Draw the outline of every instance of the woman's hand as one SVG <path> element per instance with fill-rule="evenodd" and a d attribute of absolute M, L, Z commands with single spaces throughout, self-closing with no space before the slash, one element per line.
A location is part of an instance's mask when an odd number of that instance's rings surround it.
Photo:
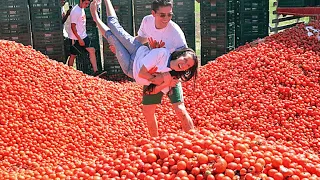
<path fill-rule="evenodd" d="M 152 78 L 151 82 L 156 85 L 166 84 L 167 86 L 171 87 L 175 87 L 178 82 L 179 82 L 179 79 L 173 78 L 170 74 L 169 72 L 164 72 L 166 73 L 153 73 L 154 77 L 155 78 Z"/>
<path fill-rule="evenodd" d="M 166 73 L 154 73 L 151 75 L 155 76 L 149 80 L 152 83 L 156 85 L 166 84 L 168 85 L 172 78 L 169 72 L 164 72 Z"/>
<path fill-rule="evenodd" d="M 152 92 L 149 93 L 152 94 L 156 94 L 165 88 L 169 88 L 170 89 L 171 87 L 175 87 L 176 85 L 179 81 L 179 79 L 173 78 L 170 76 L 170 77 L 165 73 L 164 77 L 166 77 L 162 80 L 164 80 L 163 82 L 155 87 Z M 170 75 L 169 72 L 168 74 Z"/>
<path fill-rule="evenodd" d="M 171 87 L 175 87 L 176 85 L 179 81 L 179 79 L 177 79 L 171 76 L 169 72 L 163 74 L 164 78 L 163 80 L 165 81 L 163 83 L 167 86 Z"/>
<path fill-rule="evenodd" d="M 179 79 L 177 79 L 171 76 L 169 72 L 164 72 L 166 73 L 162 73 L 163 79 L 163 84 L 166 86 L 171 87 L 175 87 L 176 85 L 179 81 Z"/>
<path fill-rule="evenodd" d="M 150 82 L 156 85 L 159 85 L 163 83 L 164 81 L 163 75 L 160 73 L 154 73 L 151 75 L 155 76 L 149 80 Z"/>
<path fill-rule="evenodd" d="M 178 82 L 179 84 L 180 80 L 175 78 L 172 78 L 172 79 L 169 84 L 169 87 L 175 87 L 177 84 Z"/>
<path fill-rule="evenodd" d="M 172 78 L 169 72 L 166 72 L 162 73 L 164 83 L 167 83 L 171 81 L 172 79 Z"/>

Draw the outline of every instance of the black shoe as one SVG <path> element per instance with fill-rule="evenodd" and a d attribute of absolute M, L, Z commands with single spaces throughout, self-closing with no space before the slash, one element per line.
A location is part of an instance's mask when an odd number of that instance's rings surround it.
<path fill-rule="evenodd" d="M 92 76 L 96 77 L 97 76 L 101 73 L 100 71 L 96 71 L 94 72 L 93 72 Z"/>
<path fill-rule="evenodd" d="M 106 71 L 97 71 L 92 74 L 94 77 L 99 77 L 107 73 Z"/>

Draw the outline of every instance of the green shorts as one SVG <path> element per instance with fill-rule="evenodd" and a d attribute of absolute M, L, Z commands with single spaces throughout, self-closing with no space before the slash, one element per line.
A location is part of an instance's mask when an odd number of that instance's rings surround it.
<path fill-rule="evenodd" d="M 167 94 L 171 102 L 172 103 L 183 102 L 183 92 L 181 82 L 179 82 L 175 87 L 171 88 L 171 89 Z M 143 94 L 143 97 L 142 104 L 145 105 L 160 104 L 163 96 L 165 94 L 162 92 L 160 92 L 156 94 Z M 148 86 L 144 86 L 145 89 Z"/>

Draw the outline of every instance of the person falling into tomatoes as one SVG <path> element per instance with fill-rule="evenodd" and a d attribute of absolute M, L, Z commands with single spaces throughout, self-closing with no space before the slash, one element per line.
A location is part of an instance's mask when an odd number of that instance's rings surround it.
<path fill-rule="evenodd" d="M 194 128 L 193 122 L 186 109 L 183 102 L 183 95 L 180 80 L 187 81 L 197 77 L 198 65 L 198 58 L 193 50 L 185 46 L 179 50 L 176 50 L 172 52 L 167 48 L 157 48 L 151 49 L 140 42 L 139 39 L 134 37 L 127 33 L 119 23 L 117 16 L 110 0 L 105 0 L 107 19 L 107 25 L 102 22 L 97 13 L 97 4 L 94 0 L 89 7 L 94 21 L 96 22 L 97 26 L 100 31 L 110 44 L 114 46 L 116 50 L 116 56 L 123 71 L 130 77 L 134 78 L 138 84 L 144 85 L 143 98 L 142 102 L 143 106 L 143 113 L 146 119 L 150 135 L 154 137 L 158 135 L 158 125 L 155 115 L 155 111 L 157 104 L 161 104 L 162 95 L 167 94 L 173 104 L 176 113 L 181 122 L 183 131 L 187 131 Z M 164 19 L 169 22 L 172 16 L 163 16 L 163 14 L 168 14 L 172 13 L 172 1 L 161 1 L 162 3 L 166 2 L 165 7 L 157 7 L 160 13 L 157 17 Z M 150 36 L 151 46 L 163 46 L 165 42 L 155 42 Z M 165 10 L 170 12 L 165 12 Z"/>

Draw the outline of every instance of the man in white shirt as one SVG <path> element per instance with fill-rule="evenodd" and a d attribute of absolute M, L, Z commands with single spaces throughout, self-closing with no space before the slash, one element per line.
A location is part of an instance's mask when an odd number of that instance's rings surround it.
<path fill-rule="evenodd" d="M 171 20 L 173 15 L 172 9 L 173 9 L 173 0 L 154 0 L 152 4 L 152 14 L 144 17 L 140 26 L 138 33 L 137 39 L 142 43 L 147 43 L 149 38 L 149 46 L 164 47 L 170 50 L 171 53 L 177 49 L 181 49 L 187 47 L 185 36 L 182 30 L 176 23 Z M 181 120 L 182 128 L 185 131 L 187 131 L 194 128 L 193 122 L 190 116 L 187 111 L 183 101 L 183 94 L 181 82 L 180 82 L 167 94 L 179 119 Z M 147 123 L 151 136 L 158 136 L 158 124 L 155 116 L 155 112 L 157 104 L 161 103 L 162 96 L 161 92 L 157 94 L 148 95 L 144 94 L 143 97 L 143 113 L 147 121 Z M 146 101 L 145 97 L 149 97 L 146 99 L 155 99 L 152 101 Z M 148 96 L 153 96 L 151 98 Z"/>
<path fill-rule="evenodd" d="M 181 49 L 188 46 L 187 45 L 185 37 L 185 36 L 183 32 L 180 27 L 176 23 L 171 20 L 173 14 L 172 11 L 172 6 L 164 6 L 166 7 L 161 7 L 156 11 L 152 10 L 152 14 L 144 17 L 140 26 L 138 33 L 137 39 L 144 44 L 148 42 L 148 38 L 150 38 L 150 37 L 155 41 L 160 42 L 160 41 L 164 42 L 164 47 L 170 50 L 171 54 L 174 50 Z M 160 3 L 160 0 L 156 1 Z M 169 12 L 170 13 L 165 13 L 165 12 Z"/>
<path fill-rule="evenodd" d="M 68 37 L 74 41 L 74 46 L 77 47 L 77 45 L 83 46 L 88 51 L 93 70 L 94 71 L 93 75 L 99 75 L 96 60 L 95 50 L 86 32 L 86 15 L 84 9 L 88 7 L 90 3 L 90 0 L 80 0 L 79 4 L 73 7 L 70 14 L 71 26 L 71 32 Z M 68 64 L 69 66 L 73 66 L 74 60 L 76 56 L 79 53 L 74 49 L 76 48 L 71 48 L 70 56 Z"/>

